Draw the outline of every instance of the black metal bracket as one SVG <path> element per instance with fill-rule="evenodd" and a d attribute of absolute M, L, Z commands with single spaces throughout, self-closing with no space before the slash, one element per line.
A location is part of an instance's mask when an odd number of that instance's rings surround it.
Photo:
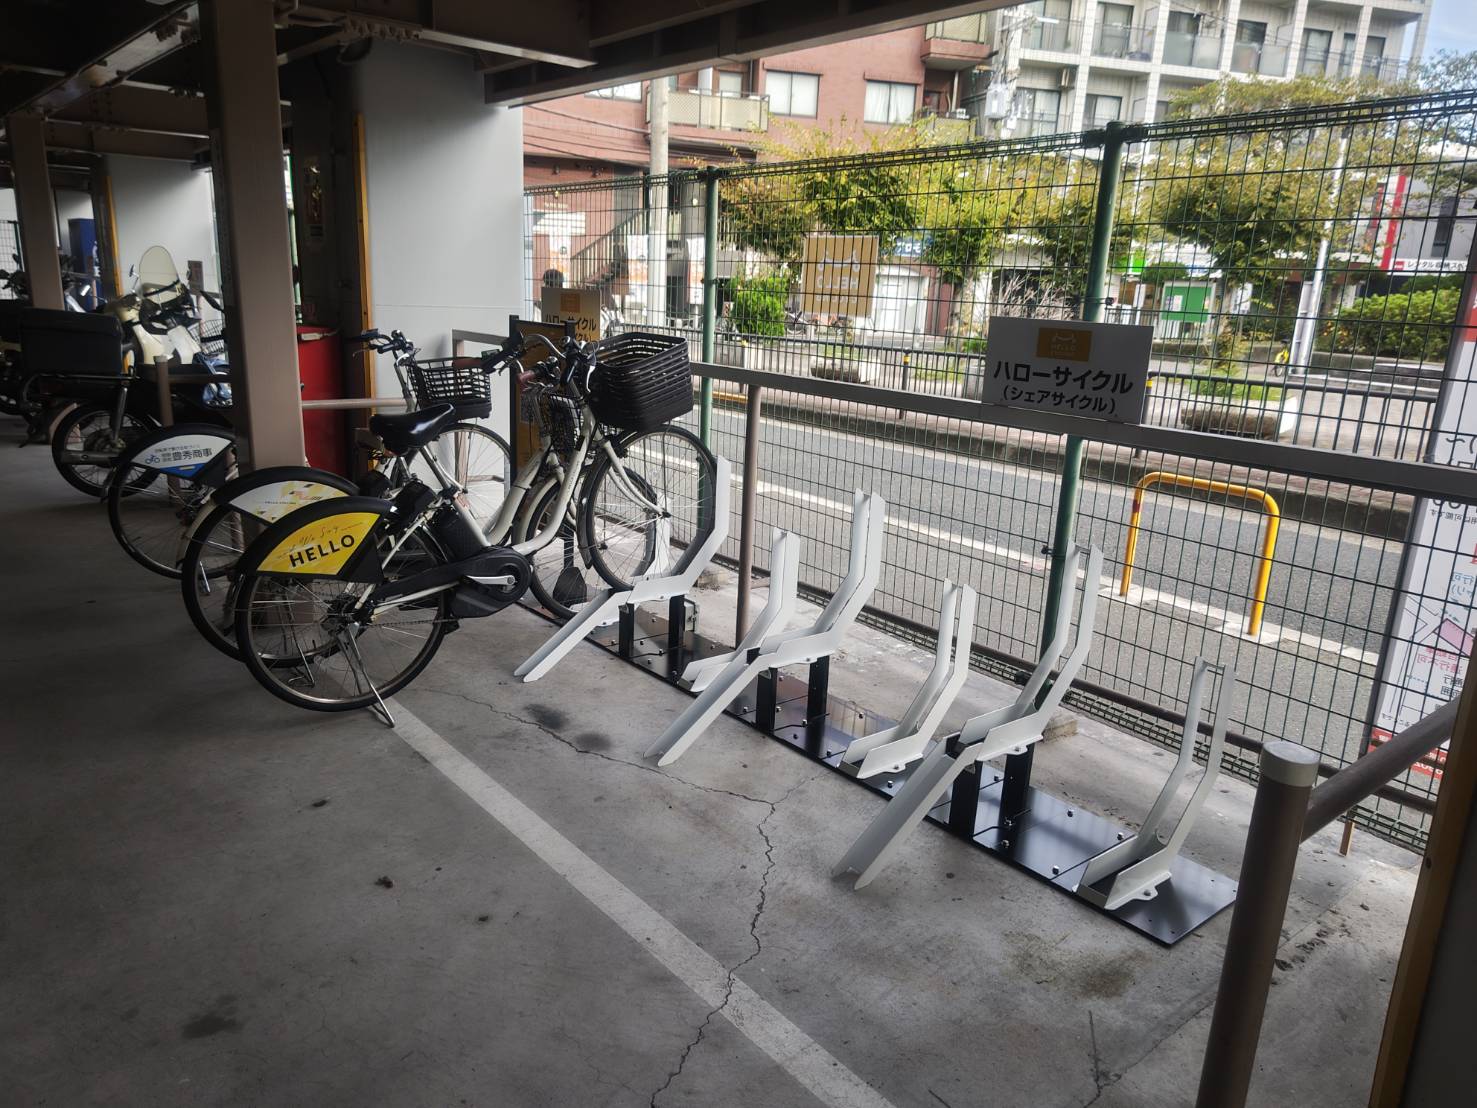
<path fill-rule="evenodd" d="M 1135 901 L 1109 912 L 1076 895 L 1078 876 L 1089 860 L 1131 834 L 1130 830 L 1056 798 L 1030 785 L 1031 761 L 1028 753 L 1007 757 L 1003 772 L 984 762 L 962 773 L 948 797 L 927 815 L 927 820 L 1044 881 L 1161 944 L 1172 945 L 1234 902 L 1236 882 L 1180 855 L 1173 864 L 1171 878 L 1151 901 Z M 728 713 L 813 760 L 839 771 L 842 753 L 853 740 L 896 722 L 829 695 L 830 657 L 812 661 L 805 681 L 776 670 L 766 670 L 728 707 Z M 596 633 L 589 639 L 666 682 L 676 684 L 688 661 L 721 653 L 728 649 L 696 633 L 696 606 L 685 601 L 674 629 L 675 600 L 664 617 L 623 606 L 617 628 Z M 912 768 L 890 777 L 846 778 L 890 798 L 906 781 Z M 640 648 L 652 643 L 661 644 L 654 650 Z"/>

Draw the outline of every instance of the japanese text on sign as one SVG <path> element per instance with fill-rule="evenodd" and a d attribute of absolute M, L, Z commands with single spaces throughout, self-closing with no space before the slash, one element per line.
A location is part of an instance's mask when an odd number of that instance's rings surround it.
<path fill-rule="evenodd" d="M 1152 328 L 1141 326 L 1087 323 L 1005 317 L 991 317 L 985 362 L 984 403 L 1058 412 L 1133 424 L 1142 421 Z"/>

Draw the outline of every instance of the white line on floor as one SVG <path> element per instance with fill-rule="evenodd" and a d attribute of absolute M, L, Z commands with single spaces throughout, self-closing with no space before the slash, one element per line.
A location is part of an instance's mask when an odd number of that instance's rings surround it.
<path fill-rule="evenodd" d="M 485 811 L 694 992 L 713 1009 L 723 1004 L 728 980 L 727 969 L 683 933 L 396 700 L 391 708 L 397 720 L 396 733 Z M 845 1108 L 892 1108 L 891 1104 L 736 977 L 723 1016 L 776 1063 L 825 1104 Z"/>

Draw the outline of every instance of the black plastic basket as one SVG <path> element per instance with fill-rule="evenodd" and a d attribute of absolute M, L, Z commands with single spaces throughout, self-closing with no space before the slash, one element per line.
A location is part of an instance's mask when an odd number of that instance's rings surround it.
<path fill-rule="evenodd" d="M 693 389 L 687 342 L 684 337 L 638 332 L 628 332 L 599 341 L 597 346 L 598 362 L 590 383 L 590 405 L 597 419 L 603 424 L 624 430 L 641 431 L 653 429 L 689 413 L 693 405 Z"/>
<path fill-rule="evenodd" d="M 410 365 L 411 380 L 418 403 L 424 407 L 448 403 L 454 405 L 459 419 L 487 418 L 491 413 L 492 405 L 490 375 L 483 367 L 482 359 L 474 357 L 455 357 L 417 361 Z"/>

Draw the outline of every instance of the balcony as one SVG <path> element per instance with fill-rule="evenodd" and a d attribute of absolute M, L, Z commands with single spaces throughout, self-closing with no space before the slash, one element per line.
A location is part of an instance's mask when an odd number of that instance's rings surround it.
<path fill-rule="evenodd" d="M 769 119 L 768 97 L 760 95 L 729 95 L 694 89 L 672 89 L 668 95 L 669 124 L 673 125 L 733 132 L 767 132 Z M 649 93 L 647 114 L 650 118 Z"/>
<path fill-rule="evenodd" d="M 1056 114 L 1044 113 L 1023 113 L 1015 117 L 1014 125 L 1010 137 L 1021 138 L 1056 134 L 1061 130 L 1060 121 Z"/>
<path fill-rule="evenodd" d="M 1167 31 L 1165 41 L 1163 59 L 1164 64 L 1218 70 L 1224 41 L 1222 36 L 1187 32 Z"/>
<path fill-rule="evenodd" d="M 1344 78 L 1355 75 L 1376 80 L 1381 83 L 1394 83 L 1408 78 L 1414 63 L 1409 60 L 1368 56 L 1357 62 L 1352 52 L 1309 51 L 1304 53 L 1298 63 L 1297 72 L 1301 76 Z"/>
<path fill-rule="evenodd" d="M 1147 62 L 1151 60 L 1153 52 L 1154 28 L 1114 24 L 1106 24 L 1095 27 L 1092 54 L 1097 57 Z"/>
<path fill-rule="evenodd" d="M 1270 42 L 1261 44 L 1237 42 L 1233 44 L 1231 59 L 1231 70 L 1237 73 L 1276 77 L 1281 77 L 1286 74 L 1289 51 L 1288 45 Z"/>
<path fill-rule="evenodd" d="M 1038 18 L 1024 31 L 1021 42 L 1022 49 L 1075 54 L 1081 41 L 1081 21 Z"/>
<path fill-rule="evenodd" d="M 963 70 L 972 69 L 987 59 L 993 51 L 991 43 L 993 37 L 992 28 L 985 12 L 927 24 L 920 59 L 925 67 L 947 70 Z"/>
<path fill-rule="evenodd" d="M 975 119 L 962 112 L 942 116 L 930 113 L 919 113 L 914 120 L 922 125 L 922 130 L 940 145 L 951 145 L 969 142 L 976 137 Z"/>

